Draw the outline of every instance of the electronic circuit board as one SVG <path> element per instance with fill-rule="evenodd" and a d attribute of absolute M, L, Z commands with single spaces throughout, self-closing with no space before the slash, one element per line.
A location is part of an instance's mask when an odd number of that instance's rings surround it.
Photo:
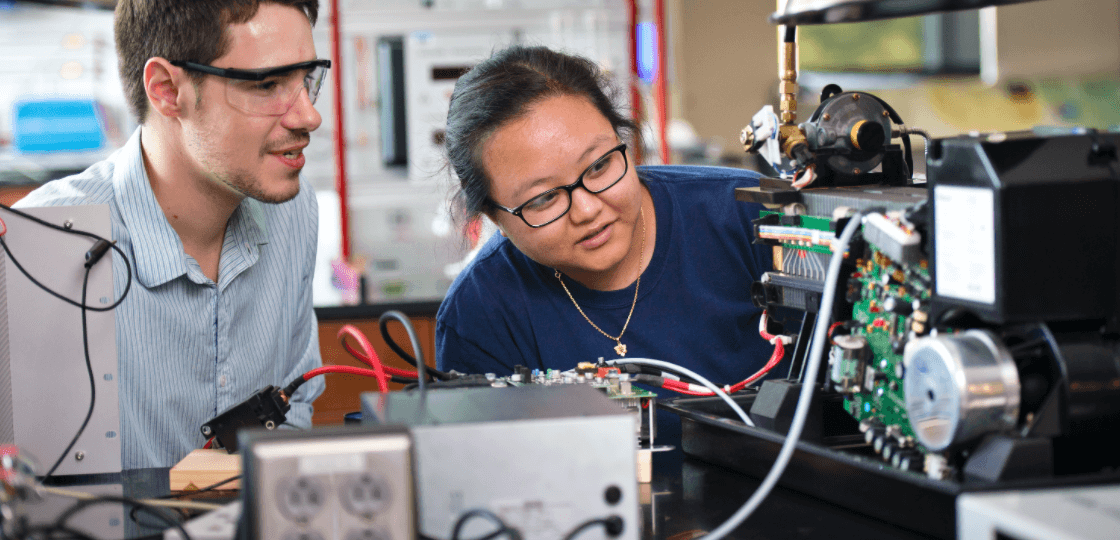
<path fill-rule="evenodd" d="M 905 372 L 902 347 L 909 336 L 926 333 L 927 314 L 923 309 L 930 296 L 928 262 L 923 259 L 919 263 L 909 265 L 894 262 L 873 246 L 869 246 L 870 257 L 857 261 L 857 269 L 849 278 L 849 298 L 853 304 L 851 335 L 862 337 L 867 343 L 866 361 L 845 360 L 833 355 L 833 373 L 840 372 L 851 377 L 848 383 L 837 389 L 846 394 L 844 404 L 849 413 L 871 432 L 868 437 L 885 459 L 892 459 L 893 448 L 915 448 L 925 454 L 924 448 L 914 442 L 914 432 L 907 417 L 903 383 Z M 834 375 L 833 382 L 840 383 Z"/>

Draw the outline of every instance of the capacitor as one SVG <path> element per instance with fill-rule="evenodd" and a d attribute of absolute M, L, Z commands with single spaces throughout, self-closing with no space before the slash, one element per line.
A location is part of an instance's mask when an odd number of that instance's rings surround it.
<path fill-rule="evenodd" d="M 891 463 L 894 467 L 902 470 L 913 471 L 921 470 L 921 466 L 924 460 L 923 456 L 918 452 L 914 450 L 900 449 L 893 454 L 891 458 Z"/>
<path fill-rule="evenodd" d="M 900 449 L 890 440 L 888 439 L 883 442 L 881 453 L 884 460 L 889 461 L 891 460 L 893 456 Z"/>
<path fill-rule="evenodd" d="M 911 304 L 895 296 L 889 296 L 883 301 L 882 306 L 885 310 L 904 317 L 909 315 L 913 312 L 913 308 Z"/>
<path fill-rule="evenodd" d="M 870 348 L 866 339 L 859 335 L 838 335 L 833 338 L 834 343 L 830 356 L 830 378 L 838 392 L 848 392 L 858 388 L 868 359 L 870 355 Z"/>
<path fill-rule="evenodd" d="M 866 443 L 869 444 L 874 445 L 876 440 L 879 440 L 883 438 L 885 434 L 885 429 L 881 426 L 872 425 L 868 430 L 864 432 L 864 438 Z"/>
<path fill-rule="evenodd" d="M 884 432 L 875 436 L 872 442 L 872 446 L 876 453 L 880 453 L 881 454 L 888 440 Z"/>

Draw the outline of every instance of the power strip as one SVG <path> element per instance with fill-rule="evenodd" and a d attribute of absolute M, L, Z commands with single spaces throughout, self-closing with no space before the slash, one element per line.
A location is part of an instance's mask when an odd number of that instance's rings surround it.
<path fill-rule="evenodd" d="M 407 429 L 396 426 L 334 426 L 305 431 L 243 431 L 240 435 L 243 468 L 242 497 L 246 530 L 250 539 L 282 539 L 413 540 L 416 536 L 416 503 L 413 474 L 412 439 Z"/>

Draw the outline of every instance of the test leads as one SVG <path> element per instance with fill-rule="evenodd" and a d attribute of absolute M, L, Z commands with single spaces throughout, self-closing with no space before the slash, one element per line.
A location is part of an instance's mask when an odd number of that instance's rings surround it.
<path fill-rule="evenodd" d="M 406 428 L 395 426 L 338 426 L 305 431 L 242 431 L 239 437 L 243 463 L 242 501 L 244 525 L 249 539 L 304 540 L 411 540 L 416 538 L 416 501 L 413 480 L 412 438 Z"/>

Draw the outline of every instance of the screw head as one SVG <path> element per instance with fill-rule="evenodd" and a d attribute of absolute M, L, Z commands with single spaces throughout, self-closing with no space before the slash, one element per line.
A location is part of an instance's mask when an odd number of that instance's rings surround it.
<path fill-rule="evenodd" d="M 72 229 L 73 225 L 73 221 L 71 220 L 67 220 L 63 223 L 63 227 L 67 229 Z"/>
<path fill-rule="evenodd" d="M 79 451 L 75 453 L 75 458 L 78 462 L 79 461 L 83 460 L 85 456 L 84 452 L 80 451 Z"/>
<path fill-rule="evenodd" d="M 853 169 L 853 175 L 858 175 L 862 173 L 861 169 L 857 168 Z"/>
<path fill-rule="evenodd" d="M 827 121 L 831 119 L 831 115 L 828 113 L 826 113 L 822 115 L 822 119 L 825 121 Z"/>
<path fill-rule="evenodd" d="M 275 429 L 276 425 L 274 421 L 270 420 L 269 420 L 264 423 L 264 427 L 269 430 L 271 430 Z"/>
<path fill-rule="evenodd" d="M 202 430 L 203 435 L 208 436 L 213 432 L 209 426 L 204 426 L 203 425 Z"/>
<path fill-rule="evenodd" d="M 885 110 L 883 111 L 882 112 L 882 116 L 885 117 L 889 117 L 889 112 Z"/>
<path fill-rule="evenodd" d="M 621 489 L 617 486 L 611 485 L 605 490 L 604 497 L 607 503 L 611 505 L 615 505 L 621 500 L 622 496 Z"/>
<path fill-rule="evenodd" d="M 858 101 L 860 99 L 860 95 L 858 94 L 854 94 L 853 93 L 852 98 L 854 101 Z"/>

